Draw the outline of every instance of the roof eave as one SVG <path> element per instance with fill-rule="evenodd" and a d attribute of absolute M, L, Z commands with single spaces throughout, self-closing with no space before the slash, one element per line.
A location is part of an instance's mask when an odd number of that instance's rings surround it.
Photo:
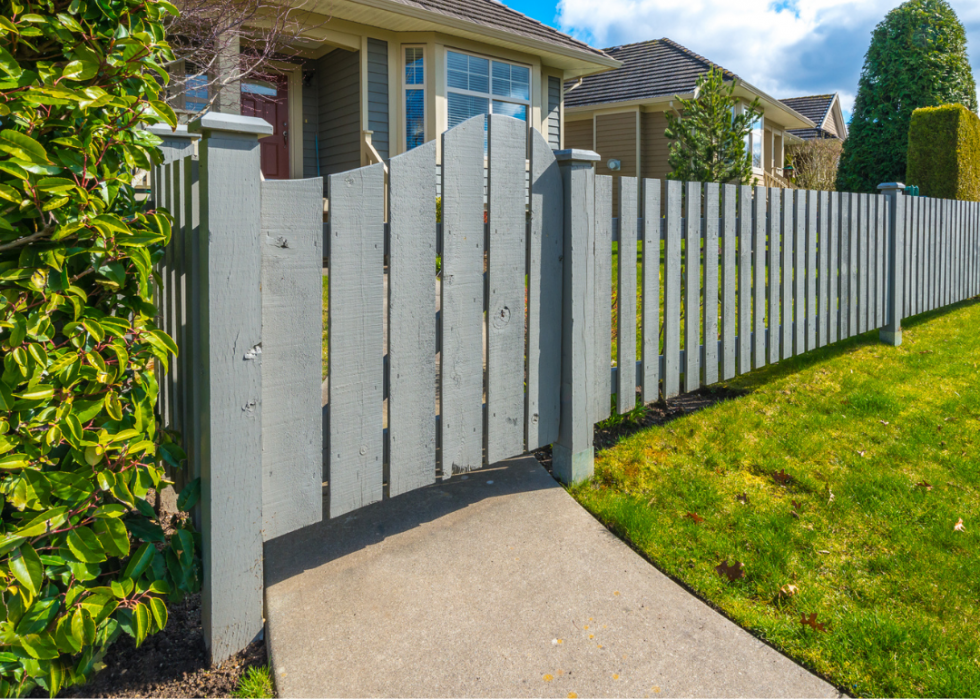
<path fill-rule="evenodd" d="M 782 102 L 770 96 L 766 93 L 747 82 L 743 80 L 739 79 L 737 89 L 741 88 L 759 98 L 765 103 L 786 114 L 792 119 L 796 119 L 797 123 L 782 124 L 783 128 L 788 129 L 817 128 L 816 124 L 805 116 L 794 110 Z"/>

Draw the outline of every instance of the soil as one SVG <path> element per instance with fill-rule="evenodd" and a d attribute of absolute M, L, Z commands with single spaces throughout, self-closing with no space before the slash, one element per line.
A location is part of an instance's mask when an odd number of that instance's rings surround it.
<path fill-rule="evenodd" d="M 721 386 L 708 387 L 667 400 L 645 406 L 641 411 L 637 411 L 636 419 L 625 418 L 613 424 L 610 420 L 597 426 L 594 435 L 594 446 L 597 452 L 613 447 L 623 439 L 650 426 L 667 424 L 685 415 L 702 410 L 723 401 L 732 400 L 742 396 L 746 393 Z M 552 453 L 551 446 L 535 451 L 535 457 L 551 474 L 552 470 Z"/>
<path fill-rule="evenodd" d="M 132 638 L 123 634 L 110 648 L 104 660 L 106 667 L 87 685 L 67 688 L 58 696 L 65 697 L 229 697 L 236 688 L 240 678 L 249 667 L 267 665 L 265 641 L 254 642 L 246 649 L 216 668 L 210 666 L 205 646 L 201 621 L 201 597 L 197 594 L 186 598 L 179 604 L 168 605 L 169 620 L 164 631 L 150 636 L 138 650 Z"/>

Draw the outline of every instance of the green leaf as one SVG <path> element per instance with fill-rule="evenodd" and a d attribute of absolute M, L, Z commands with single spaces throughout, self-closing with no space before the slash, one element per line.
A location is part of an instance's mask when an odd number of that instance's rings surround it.
<path fill-rule="evenodd" d="M 160 543 L 164 542 L 166 538 L 162 528 L 157 524 L 143 517 L 133 516 L 125 519 L 125 525 L 135 538 L 145 542 L 155 542 Z"/>
<path fill-rule="evenodd" d="M 0 69 L 2 69 L 13 79 L 19 78 L 23 74 L 23 70 L 18 63 L 6 49 L 0 46 Z"/>
<path fill-rule="evenodd" d="M 171 107 L 165 102 L 157 100 L 154 100 L 150 102 L 153 109 L 165 123 L 174 128 L 177 126 L 177 118 L 175 113 Z"/>
<path fill-rule="evenodd" d="M 9 154 L 18 159 L 41 165 L 50 164 L 46 151 L 43 146 L 30 136 L 10 129 L 2 129 L 0 133 L 0 150 Z"/>
<path fill-rule="evenodd" d="M 105 407 L 107 412 L 112 419 L 120 422 L 123 418 L 122 407 L 118 396 L 115 392 L 110 392 L 105 395 L 104 401 Z"/>
<path fill-rule="evenodd" d="M 152 615 L 157 627 L 161 631 L 165 629 L 168 619 L 168 612 L 165 604 L 159 597 L 152 597 L 150 600 L 150 607 Z"/>
<path fill-rule="evenodd" d="M 98 563 L 107 559 L 101 543 L 93 531 L 87 527 L 79 527 L 72 530 L 68 533 L 67 541 L 69 548 L 72 552 L 81 562 L 88 563 Z"/>
<path fill-rule="evenodd" d="M 196 478 L 189 483 L 181 492 L 177 500 L 177 506 L 180 511 L 187 512 L 191 511 L 200 499 L 201 487 L 201 478 Z"/>
<path fill-rule="evenodd" d="M 43 581 L 44 568 L 37 554 L 31 546 L 25 543 L 10 556 L 9 563 L 10 569 L 16 579 L 35 596 L 39 594 Z"/>
<path fill-rule="evenodd" d="M 96 341 L 100 343 L 104 340 L 105 332 L 100 323 L 90 318 L 84 318 L 80 321 L 83 326 Z"/>
<path fill-rule="evenodd" d="M 129 535 L 125 525 L 120 519 L 112 518 L 100 518 L 93 524 L 93 528 L 104 550 L 110 555 L 118 557 L 125 557 L 129 555 L 130 549 Z"/>
<path fill-rule="evenodd" d="M 73 60 L 66 65 L 61 76 L 74 81 L 84 81 L 95 77 L 98 71 L 98 64 L 92 61 Z"/>
<path fill-rule="evenodd" d="M 47 628 L 57 615 L 60 608 L 60 598 L 55 597 L 36 601 L 25 614 L 16 627 L 16 632 L 22 635 L 39 634 Z"/>
<path fill-rule="evenodd" d="M 9 387 L 4 383 L 0 383 L 0 410 L 7 411 L 12 410 L 14 405 L 14 397 Z"/>
<path fill-rule="evenodd" d="M 150 565 L 156 552 L 155 547 L 149 543 L 143 543 L 130 560 L 123 574 L 125 578 L 137 579 Z"/>
<path fill-rule="evenodd" d="M 136 636 L 136 646 L 139 647 L 145 639 L 150 629 L 150 613 L 145 604 L 140 603 L 135 607 L 134 616 Z"/>
<path fill-rule="evenodd" d="M 38 660 L 51 660 L 57 658 L 60 654 L 54 641 L 50 634 L 32 635 L 34 634 L 20 636 L 18 640 L 29 655 Z"/>
<path fill-rule="evenodd" d="M 30 463 L 30 459 L 26 456 L 22 454 L 12 454 L 1 458 L 0 459 L 0 469 L 7 470 L 18 470 L 27 467 Z"/>
<path fill-rule="evenodd" d="M 54 390 L 53 386 L 47 385 L 38 385 L 33 388 L 23 393 L 17 394 L 18 397 L 24 400 L 33 401 L 48 400 L 54 397 Z"/>

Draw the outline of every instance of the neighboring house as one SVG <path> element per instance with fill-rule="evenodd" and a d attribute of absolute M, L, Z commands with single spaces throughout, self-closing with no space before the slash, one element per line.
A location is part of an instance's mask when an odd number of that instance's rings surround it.
<path fill-rule="evenodd" d="M 219 111 L 260 115 L 272 123 L 276 133 L 261 142 L 263 175 L 268 178 L 294 178 L 324 176 L 387 159 L 433 139 L 467 118 L 484 113 L 504 114 L 523 119 L 546 135 L 555 149 L 563 147 L 562 85 L 569 80 L 621 65 L 608 55 L 492 0 L 328 0 L 314 4 L 317 13 L 303 13 L 305 29 L 296 59 L 270 65 L 283 76 L 275 81 L 244 80 L 229 99 L 224 88 L 217 101 Z M 181 98 L 187 108 L 208 97 L 189 90 Z"/>
<path fill-rule="evenodd" d="M 604 53 L 624 63 L 621 68 L 566 83 L 565 106 L 565 147 L 595 150 L 602 158 L 597 169 L 598 173 L 665 179 L 670 171 L 668 161 L 670 142 L 665 136 L 667 112 L 679 113 L 676 97 L 693 98 L 697 78 L 718 65 L 666 38 L 606 49 Z M 726 81 L 738 80 L 735 95 L 741 100 L 736 109 L 742 109 L 758 97 L 763 113 L 748 140 L 757 182 L 780 187 L 786 146 L 801 140 L 792 133 L 798 129 L 812 129 L 815 125 L 810 119 L 722 68 Z"/>
<path fill-rule="evenodd" d="M 792 130 L 793 135 L 805 140 L 820 139 L 831 139 L 846 140 L 848 133 L 838 92 L 834 94 L 793 98 L 781 100 L 789 108 L 803 115 L 815 124 L 815 128 Z"/>

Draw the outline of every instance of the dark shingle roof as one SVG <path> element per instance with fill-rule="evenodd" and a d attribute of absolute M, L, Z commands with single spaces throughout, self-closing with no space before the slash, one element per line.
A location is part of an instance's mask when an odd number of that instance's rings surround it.
<path fill-rule="evenodd" d="M 536 40 L 543 41 L 596 56 L 607 56 L 604 52 L 533 19 L 494 0 L 395 0 L 403 5 L 416 7 L 433 12 Z"/>
<path fill-rule="evenodd" d="M 784 99 L 781 102 L 792 109 L 805 116 L 812 121 L 819 127 L 822 125 L 830 110 L 834 101 L 835 95 L 826 95 L 812 96 Z"/>
<path fill-rule="evenodd" d="M 739 79 L 736 75 L 667 38 L 605 49 L 607 54 L 625 64 L 622 68 L 586 77 L 581 85 L 566 94 L 566 106 L 570 107 L 604 103 L 611 103 L 692 93 L 698 77 L 714 68 L 722 69 L 726 80 Z"/>

